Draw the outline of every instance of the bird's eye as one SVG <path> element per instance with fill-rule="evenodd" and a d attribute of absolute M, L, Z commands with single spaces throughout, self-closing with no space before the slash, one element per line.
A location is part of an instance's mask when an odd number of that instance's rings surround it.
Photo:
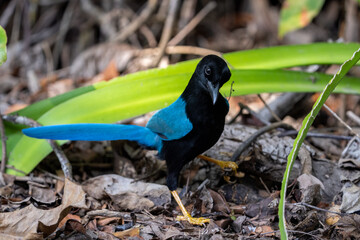
<path fill-rule="evenodd" d="M 210 67 L 206 67 L 205 70 L 205 75 L 210 76 L 211 74 L 211 68 Z"/>

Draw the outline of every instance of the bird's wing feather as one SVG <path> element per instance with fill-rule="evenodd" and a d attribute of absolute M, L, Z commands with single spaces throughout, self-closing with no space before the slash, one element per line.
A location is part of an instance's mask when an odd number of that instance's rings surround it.
<path fill-rule="evenodd" d="M 186 103 L 180 96 L 174 103 L 156 113 L 149 121 L 146 127 L 159 134 L 165 137 L 164 141 L 165 140 L 172 140 L 179 139 L 183 137 L 189 133 L 193 128 L 193 126 L 186 114 L 186 107 L 185 109 Z"/>
<path fill-rule="evenodd" d="M 157 134 L 153 132 L 149 129 L 144 127 L 131 125 L 111 124 L 90 124 L 84 123 L 82 124 L 78 124 L 56 125 L 39 127 L 23 129 L 24 134 L 30 137 L 43 139 L 64 140 L 72 140 L 93 141 L 116 140 L 126 140 L 135 141 L 145 146 L 157 149 L 161 148 L 161 138 Z"/>

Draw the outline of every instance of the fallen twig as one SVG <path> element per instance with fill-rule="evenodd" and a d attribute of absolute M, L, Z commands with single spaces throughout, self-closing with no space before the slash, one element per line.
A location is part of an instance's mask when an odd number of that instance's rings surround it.
<path fill-rule="evenodd" d="M 126 212 L 122 212 L 107 210 L 108 209 L 103 209 L 101 210 L 96 210 L 90 211 L 86 213 L 86 217 L 96 217 L 100 216 L 105 217 L 117 217 L 129 220 L 133 220 L 132 219 L 131 213 Z M 136 214 L 137 219 L 141 221 L 148 221 L 152 219 L 148 216 L 144 214 Z"/>
<path fill-rule="evenodd" d="M 261 94 L 257 94 L 258 97 L 264 105 L 267 110 L 268 108 L 268 110 L 274 119 L 278 122 L 282 121 L 281 120 L 279 116 L 273 111 L 262 97 Z"/>
<path fill-rule="evenodd" d="M 256 138 L 269 131 L 280 127 L 288 129 L 293 129 L 293 127 L 285 123 L 281 122 L 278 122 L 264 127 L 260 129 L 256 132 L 250 137 L 244 141 L 234 153 L 230 161 L 236 161 L 245 149 L 250 146 L 251 143 L 256 140 Z"/>
<path fill-rule="evenodd" d="M 347 213 L 345 213 L 337 212 L 321 208 L 308 204 L 304 202 L 300 202 L 298 203 L 293 203 L 293 205 L 302 205 L 306 207 L 311 208 L 316 210 L 330 213 L 335 214 L 342 216 L 351 215 Z"/>
<path fill-rule="evenodd" d="M 347 111 L 346 114 L 346 116 L 356 123 L 358 125 L 360 125 L 360 119 L 356 114 L 351 111 Z"/>
<path fill-rule="evenodd" d="M 47 140 L 51 146 L 53 150 L 57 156 L 61 165 L 61 167 L 64 173 L 64 176 L 69 179 L 72 180 L 72 167 L 63 151 L 61 149 L 57 142 L 53 140 Z M 23 116 L 9 115 L 2 115 L 3 119 L 10 122 L 17 124 L 20 124 L 32 127 L 37 127 L 41 126 L 41 124 L 29 118 Z"/>
<path fill-rule="evenodd" d="M 308 132 L 306 137 L 323 138 L 333 139 L 338 140 L 346 140 L 348 141 L 352 139 L 352 137 L 350 136 L 337 135 L 331 134 L 322 133 L 312 132 Z M 284 132 L 283 132 L 278 135 L 279 137 L 290 136 L 296 136 L 298 133 L 298 131 L 294 130 L 289 130 Z"/>
<path fill-rule="evenodd" d="M 338 121 L 346 127 L 349 131 L 355 135 L 355 136 L 360 137 L 350 126 L 346 123 L 334 112 L 325 104 L 324 105 L 324 106 Z"/>
<path fill-rule="evenodd" d="M 49 184 L 56 184 L 56 180 L 54 179 L 50 179 L 42 177 L 25 176 L 15 176 L 15 180 L 17 181 L 26 182 L 30 182 L 28 181 L 44 184 L 44 183 Z M 58 180 L 62 181 L 66 181 L 63 179 L 58 179 Z"/>

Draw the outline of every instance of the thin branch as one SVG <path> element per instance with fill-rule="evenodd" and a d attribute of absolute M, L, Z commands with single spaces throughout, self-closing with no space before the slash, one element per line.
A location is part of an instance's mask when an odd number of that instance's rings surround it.
<path fill-rule="evenodd" d="M 277 122 L 270 125 L 264 127 L 260 129 L 242 143 L 239 147 L 234 153 L 230 161 L 236 161 L 240 156 L 245 149 L 249 147 L 251 143 L 255 141 L 258 137 L 267 132 L 280 127 L 288 129 L 293 129 L 291 126 L 285 123 L 281 122 Z"/>
<path fill-rule="evenodd" d="M 0 19 L 0 25 L 5 29 L 10 19 L 14 14 L 15 9 L 17 2 L 18 1 L 10 1 L 8 5 L 2 13 Z"/>
<path fill-rule="evenodd" d="M 307 207 L 310 208 L 320 211 L 326 212 L 339 215 L 343 217 L 344 216 L 351 215 L 347 213 L 345 213 L 337 212 L 321 208 L 308 204 L 304 202 L 300 202 L 298 203 L 294 203 L 291 205 L 302 205 Z"/>
<path fill-rule="evenodd" d="M 352 139 L 354 137 L 348 136 L 338 135 L 322 133 L 312 132 L 308 132 L 306 137 L 321 138 L 333 139 L 338 140 L 344 140 L 348 141 Z M 296 136 L 298 133 L 298 131 L 294 130 L 290 130 L 282 132 L 278 135 L 279 137 L 290 136 Z"/>
<path fill-rule="evenodd" d="M 15 176 L 15 180 L 18 181 L 26 182 L 30 181 L 43 184 L 56 184 L 56 180 L 54 179 L 49 179 L 41 177 L 24 176 Z M 57 179 L 64 182 L 66 180 L 62 179 Z"/>
<path fill-rule="evenodd" d="M 93 5 L 90 0 L 81 0 L 81 8 L 88 14 L 94 18 L 98 19 L 98 21 L 101 21 L 101 15 L 102 17 L 104 13 L 103 12 L 101 9 Z"/>
<path fill-rule="evenodd" d="M 25 175 L 28 174 L 23 171 L 18 169 L 11 165 L 6 165 L 6 169 L 10 169 L 15 171 L 23 175 Z"/>
<path fill-rule="evenodd" d="M 65 177 L 71 180 L 72 180 L 72 168 L 66 156 L 59 146 L 56 141 L 52 140 L 47 140 L 49 144 L 50 144 L 58 158 Z M 29 118 L 23 116 L 9 115 L 3 115 L 3 119 L 12 123 L 24 125 L 32 127 L 39 127 L 42 125 L 41 124 Z"/>
<path fill-rule="evenodd" d="M 160 51 L 154 61 L 154 66 L 158 66 L 162 57 L 165 52 L 166 47 L 171 36 L 172 31 L 174 24 L 176 15 L 179 5 L 180 1 L 178 0 L 171 0 L 169 6 L 169 8 L 167 16 L 161 37 L 158 48 L 159 46 Z"/>
<path fill-rule="evenodd" d="M 191 54 L 195 55 L 204 56 L 211 54 L 216 55 L 220 57 L 222 56 L 222 53 L 212 50 L 209 49 L 192 46 L 167 46 L 165 51 L 167 55 L 168 54 Z"/>
<path fill-rule="evenodd" d="M 53 56 L 54 54 L 53 63 L 55 68 L 56 68 L 60 59 L 60 55 L 63 50 L 64 40 L 70 26 L 70 25 L 77 1 L 70 1 L 67 6 L 65 10 L 64 14 L 61 20 L 60 27 L 57 37 L 56 42 L 54 47 L 54 51 Z"/>
<path fill-rule="evenodd" d="M 360 137 L 353 129 L 334 112 L 325 104 L 324 105 L 324 106 L 338 121 L 346 127 L 349 131 L 355 135 L 355 136 Z"/>
<path fill-rule="evenodd" d="M 168 43 L 169 46 L 173 46 L 179 44 L 195 27 L 217 6 L 217 3 L 215 1 L 211 1 L 183 28 L 176 36 L 171 39 Z"/>
<path fill-rule="evenodd" d="M 155 9 L 158 3 L 158 0 L 148 0 L 148 3 L 145 9 L 141 12 L 139 16 L 135 19 L 127 26 L 111 41 L 116 42 L 122 42 L 132 34 L 144 24 L 149 18 Z"/>
<path fill-rule="evenodd" d="M 360 119 L 356 114 L 351 111 L 347 111 L 346 114 L 346 116 L 356 123 L 356 124 L 360 126 Z"/>
<path fill-rule="evenodd" d="M 274 119 L 278 122 L 282 121 L 281 120 L 277 115 L 270 107 L 262 97 L 261 94 L 257 94 L 257 95 L 264 105 L 268 110 Z"/>

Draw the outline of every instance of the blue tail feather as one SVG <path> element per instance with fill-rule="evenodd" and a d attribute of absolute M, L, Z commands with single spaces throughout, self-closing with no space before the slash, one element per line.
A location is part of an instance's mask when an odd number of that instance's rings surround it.
<path fill-rule="evenodd" d="M 30 137 L 42 139 L 65 140 L 97 141 L 112 140 L 126 140 L 135 141 L 142 145 L 159 150 L 161 149 L 162 143 L 161 137 L 148 128 L 139 126 L 132 125 L 110 124 L 68 124 L 64 125 L 54 125 L 23 129 L 24 134 Z"/>

